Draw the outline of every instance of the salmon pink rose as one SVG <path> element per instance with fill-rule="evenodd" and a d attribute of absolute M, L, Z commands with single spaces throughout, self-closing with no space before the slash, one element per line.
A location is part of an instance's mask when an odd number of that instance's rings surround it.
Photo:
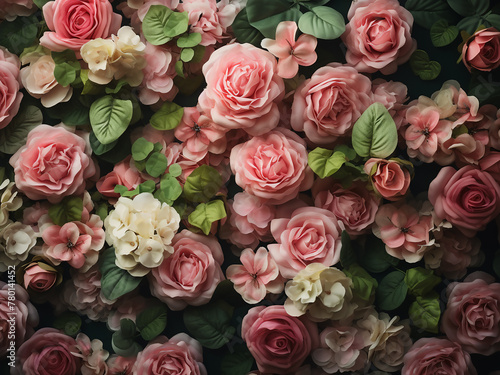
<path fill-rule="evenodd" d="M 411 34 L 413 22 L 413 17 L 410 12 L 401 6 L 397 0 L 361 0 L 352 3 L 348 13 L 349 22 L 342 37 L 347 48 L 346 61 L 361 72 L 372 73 L 378 71 L 386 75 L 395 73 L 398 65 L 405 63 L 416 49 L 416 40 L 411 38 Z"/>
<path fill-rule="evenodd" d="M 118 14 L 114 13 L 111 3 L 107 0 L 57 0 L 50 1 L 43 6 L 43 12 L 44 18 L 50 31 L 46 31 L 40 39 L 40 44 L 52 51 L 61 51 L 68 49 L 75 51 L 78 58 L 80 55 L 80 49 L 83 45 L 91 40 L 99 38 L 107 38 L 114 34 L 116 35 L 121 24 L 122 17 Z"/>
<path fill-rule="evenodd" d="M 411 180 L 411 175 L 407 168 L 403 167 L 397 160 L 388 160 L 375 158 L 371 158 L 364 164 L 364 172 L 371 177 L 370 178 L 373 187 L 382 197 L 391 201 L 395 201 L 404 197 L 408 190 Z"/>
<path fill-rule="evenodd" d="M 470 72 L 473 68 L 482 71 L 490 71 L 500 66 L 500 31 L 492 27 L 486 29 L 480 30 L 470 37 L 465 43 L 462 50 L 462 57 L 464 64 Z"/>
<path fill-rule="evenodd" d="M 277 126 L 280 118 L 278 104 L 284 96 L 284 84 L 282 78 L 277 75 L 277 63 L 273 55 L 268 52 L 246 43 L 242 44 L 235 43 L 220 48 L 214 52 L 203 66 L 203 72 L 207 84 L 206 88 L 199 97 L 199 105 L 205 114 L 209 115 L 215 123 L 227 129 L 243 129 L 248 133 L 255 136 L 264 134 Z"/>
<path fill-rule="evenodd" d="M 19 58 L 15 55 L 9 52 L 5 48 L 0 46 L 0 129 L 6 127 L 18 112 L 23 95 L 20 91 L 22 84 L 20 76 L 20 68 L 21 64 Z"/>
<path fill-rule="evenodd" d="M 39 125 L 28 134 L 26 145 L 20 148 L 10 159 L 10 164 L 14 169 L 16 187 L 33 200 L 47 199 L 50 203 L 59 203 L 65 196 L 82 194 L 86 186 L 86 180 L 94 176 L 96 169 L 92 159 L 90 147 L 83 138 L 61 127 L 54 127 L 46 125 Z"/>

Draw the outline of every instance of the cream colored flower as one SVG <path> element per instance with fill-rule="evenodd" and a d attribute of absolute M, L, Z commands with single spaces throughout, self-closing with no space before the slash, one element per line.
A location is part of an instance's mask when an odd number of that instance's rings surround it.
<path fill-rule="evenodd" d="M 144 57 L 144 53 L 146 46 L 141 40 L 139 35 L 136 34 L 130 26 L 123 26 L 112 38 L 116 46 L 116 51 L 114 57 L 113 65 L 115 65 L 114 79 L 119 79 L 123 78 L 132 86 L 137 86 L 142 83 L 143 77 L 142 69 L 146 66 L 146 61 Z"/>
<path fill-rule="evenodd" d="M 8 180 L 4 180 L 0 186 L 0 190 L 5 189 L 2 194 L 0 198 L 0 229 L 7 224 L 9 219 L 9 213 L 17 210 L 21 207 L 23 202 L 21 198 L 17 196 L 17 192 L 15 189 L 15 183 Z"/>
<path fill-rule="evenodd" d="M 371 360 L 372 362 L 378 369 L 390 372 L 394 372 L 400 370 L 403 366 L 403 359 L 405 355 L 409 350 L 413 344 L 410 335 L 410 328 L 408 324 L 404 324 L 402 329 L 388 337 L 383 348 L 374 351 Z"/>
<path fill-rule="evenodd" d="M 376 351 L 385 350 L 388 339 L 392 336 L 397 334 L 406 327 L 403 325 L 395 325 L 399 320 L 398 316 L 391 318 L 387 313 L 381 313 L 376 316 L 377 312 L 374 310 L 364 318 L 357 321 L 357 326 L 369 332 L 369 336 L 367 346 L 369 345 L 368 352 L 368 357 L 370 360 Z"/>
<path fill-rule="evenodd" d="M 120 197 L 113 210 L 105 220 L 106 236 L 107 243 L 115 247 L 117 266 L 128 271 L 134 276 L 140 277 L 146 275 L 151 269 L 159 266 L 165 257 L 172 255 L 173 249 L 170 245 L 173 237 L 179 228 L 180 217 L 175 209 L 161 202 L 148 193 L 141 193 L 133 199 Z"/>
<path fill-rule="evenodd" d="M 3 272 L 7 270 L 8 266 L 14 266 L 27 259 L 29 252 L 36 244 L 36 235 L 31 226 L 18 222 L 9 222 L 0 232 L 0 272 Z"/>
<path fill-rule="evenodd" d="M 113 61 L 116 50 L 116 45 L 112 40 L 108 39 L 97 38 L 86 43 L 81 47 L 80 52 L 82 58 L 88 65 L 90 71 L 88 77 L 91 81 L 102 85 L 109 83 L 113 78 L 115 70 L 111 63 Z"/>

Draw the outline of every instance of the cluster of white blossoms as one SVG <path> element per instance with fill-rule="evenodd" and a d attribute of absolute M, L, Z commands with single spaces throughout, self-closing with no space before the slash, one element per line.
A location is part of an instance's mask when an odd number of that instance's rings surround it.
<path fill-rule="evenodd" d="M 114 209 L 107 217 L 104 222 L 106 233 L 106 242 L 115 248 L 117 266 L 128 271 L 132 276 L 141 277 L 149 273 L 152 268 L 156 268 L 163 262 L 164 258 L 170 256 L 173 252 L 171 242 L 179 227 L 180 217 L 176 210 L 165 203 L 161 203 L 150 193 L 141 193 L 133 198 L 119 197 Z"/>

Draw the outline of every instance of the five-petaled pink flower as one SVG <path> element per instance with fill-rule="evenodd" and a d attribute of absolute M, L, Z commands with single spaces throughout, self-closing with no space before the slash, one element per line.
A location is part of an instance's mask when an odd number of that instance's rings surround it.
<path fill-rule="evenodd" d="M 278 75 L 283 78 L 292 78 L 297 74 L 299 66 L 309 66 L 315 63 L 317 56 L 315 49 L 317 44 L 317 40 L 313 35 L 303 34 L 295 41 L 295 37 L 297 29 L 297 24 L 293 21 L 285 21 L 279 23 L 276 30 L 276 40 L 266 38 L 261 42 L 261 46 L 266 49 L 279 59 L 278 64 Z"/>

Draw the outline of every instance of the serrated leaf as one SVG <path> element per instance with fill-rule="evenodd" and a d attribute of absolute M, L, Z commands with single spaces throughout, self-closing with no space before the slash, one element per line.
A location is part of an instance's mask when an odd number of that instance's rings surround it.
<path fill-rule="evenodd" d="M 167 311 L 166 307 L 162 305 L 157 305 L 159 306 L 152 307 L 142 311 L 137 317 L 136 322 L 137 327 L 143 339 L 148 341 L 152 340 L 156 337 L 161 334 L 166 327 L 167 323 Z"/>
<path fill-rule="evenodd" d="M 409 316 L 415 326 L 426 331 L 437 334 L 439 331 L 439 321 L 441 313 L 438 296 L 427 297 L 417 296 L 416 301 L 412 302 L 409 308 Z"/>
<path fill-rule="evenodd" d="M 0 152 L 8 154 L 13 154 L 21 147 L 25 144 L 29 132 L 43 122 L 43 115 L 39 108 L 34 106 L 28 106 L 25 109 L 21 107 L 19 112 L 6 127 L 0 130 Z"/>
<path fill-rule="evenodd" d="M 133 112 L 133 106 L 130 100 L 115 99 L 110 95 L 106 95 L 93 102 L 90 108 L 90 123 L 97 139 L 103 144 L 108 144 L 113 142 L 119 138 L 126 130 L 131 121 Z"/>
<path fill-rule="evenodd" d="M 378 282 L 369 274 L 361 267 L 357 264 L 352 264 L 343 272 L 352 279 L 353 283 L 354 294 L 363 300 L 369 302 L 374 297 L 376 289 L 378 286 Z"/>
<path fill-rule="evenodd" d="M 398 308 L 404 301 L 407 294 L 408 288 L 404 280 L 405 278 L 405 272 L 393 271 L 385 276 L 380 282 L 376 294 L 377 304 L 380 309 L 388 311 Z"/>
<path fill-rule="evenodd" d="M 196 208 L 188 217 L 188 222 L 195 227 L 199 228 L 203 231 L 205 235 L 209 235 L 211 227 L 213 223 L 226 217 L 226 213 L 225 209 L 224 204 L 221 200 L 216 200 L 206 203 L 202 203 L 198 204 Z"/>
<path fill-rule="evenodd" d="M 204 164 L 197 168 L 188 176 L 184 185 L 184 194 L 185 198 L 193 202 L 207 202 L 218 192 L 223 182 L 220 173 L 213 167 Z"/>
<path fill-rule="evenodd" d="M 454 41 L 457 37 L 459 33 L 459 29 L 455 26 L 450 26 L 446 20 L 442 19 L 433 24 L 430 31 L 431 40 L 434 46 L 438 47 L 442 47 L 448 45 Z"/>
<path fill-rule="evenodd" d="M 298 26 L 301 32 L 312 35 L 320 39 L 335 39 L 341 36 L 345 30 L 345 22 L 342 14 L 330 7 L 324 6 L 318 6 L 311 9 L 311 11 L 304 14 L 299 18 Z"/>
<path fill-rule="evenodd" d="M 170 17 L 171 17 L 174 12 L 166 6 L 160 5 L 152 5 L 149 9 L 144 18 L 142 24 L 142 30 L 145 37 L 148 42 L 154 45 L 161 45 L 169 41 L 173 38 L 166 35 L 164 30 Z"/>
<path fill-rule="evenodd" d="M 115 263 L 116 256 L 114 248 L 110 248 L 103 252 L 100 256 L 101 265 L 100 263 L 101 279 L 101 291 L 106 298 L 110 300 L 116 299 L 135 289 L 141 282 L 142 278 L 132 276 L 129 272 L 118 267 Z"/>
<path fill-rule="evenodd" d="M 171 130 L 176 128 L 180 124 L 184 112 L 184 108 L 174 103 L 169 102 L 165 102 L 159 110 L 151 117 L 150 122 L 151 126 L 158 130 Z"/>
<path fill-rule="evenodd" d="M 423 267 L 417 267 L 406 270 L 405 282 L 408 287 L 410 293 L 415 296 L 423 296 L 429 293 L 441 282 L 441 278 L 435 275 L 432 270 L 421 268 Z"/>

